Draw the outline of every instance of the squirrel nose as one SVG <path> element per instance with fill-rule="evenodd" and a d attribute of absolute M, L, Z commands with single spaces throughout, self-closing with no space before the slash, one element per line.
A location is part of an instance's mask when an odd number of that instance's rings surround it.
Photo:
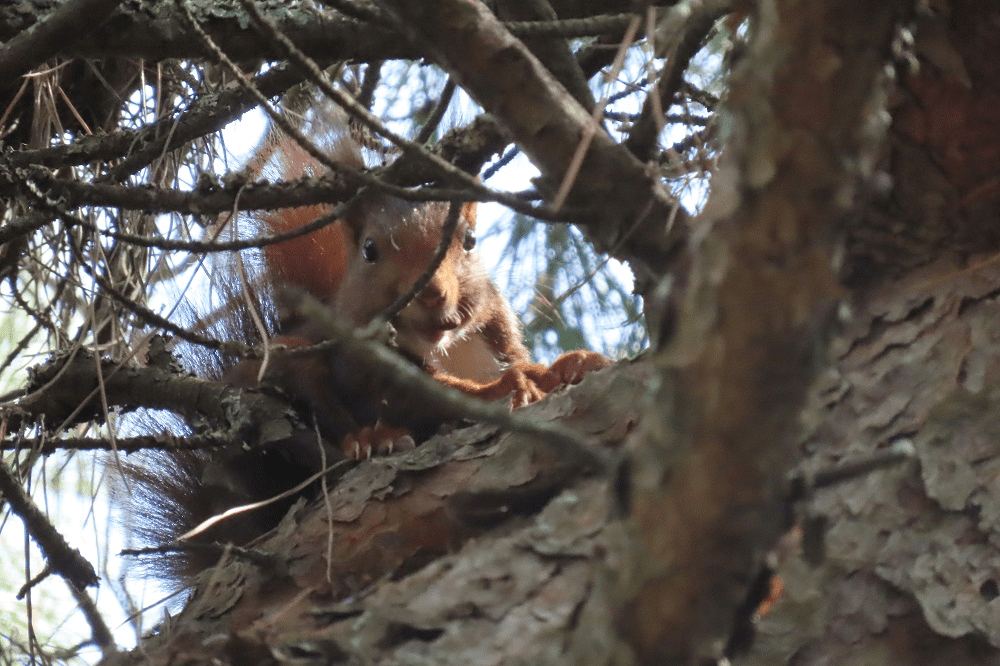
<path fill-rule="evenodd" d="M 444 303 L 446 296 L 444 292 L 436 282 L 432 281 L 422 290 L 417 299 L 420 304 L 428 308 L 438 308 Z"/>

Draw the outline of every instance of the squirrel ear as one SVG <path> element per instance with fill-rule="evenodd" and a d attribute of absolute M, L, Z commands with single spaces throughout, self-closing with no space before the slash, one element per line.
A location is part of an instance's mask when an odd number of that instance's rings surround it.
<path fill-rule="evenodd" d="M 474 201 L 470 201 L 463 204 L 462 211 L 462 215 L 467 220 L 468 228 L 474 230 L 476 225 L 477 205 L 478 202 Z"/>
<path fill-rule="evenodd" d="M 344 227 L 345 234 L 349 241 L 356 245 L 360 245 L 360 237 L 365 224 L 366 214 L 363 204 L 358 206 L 354 206 L 338 221 Z"/>

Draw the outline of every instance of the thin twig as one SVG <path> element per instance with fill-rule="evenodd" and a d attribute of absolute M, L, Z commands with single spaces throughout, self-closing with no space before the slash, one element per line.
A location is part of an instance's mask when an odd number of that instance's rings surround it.
<path fill-rule="evenodd" d="M 631 24 L 636 15 L 631 13 L 601 15 L 584 18 L 554 20 L 550 21 L 508 21 L 503 23 L 504 27 L 515 36 L 522 39 L 527 38 L 556 37 L 567 38 L 593 36 L 607 34 L 615 34 L 627 29 Z"/>
<path fill-rule="evenodd" d="M 903 439 L 896 442 L 886 450 L 877 452 L 861 459 L 822 469 L 811 474 L 801 474 L 792 478 L 790 485 L 790 498 L 794 501 L 803 499 L 814 491 L 867 475 L 873 472 L 896 466 L 915 459 L 915 449 L 910 439 Z"/>
<path fill-rule="evenodd" d="M 591 123 L 586 127 L 552 203 L 553 209 L 560 210 L 565 203 L 574 184 L 585 157 L 596 134 L 600 129 L 600 120 L 609 99 L 606 94 L 600 102 L 596 104 L 591 114 Z M 609 80 L 615 80 L 624 65 L 625 55 L 635 39 L 639 27 L 641 23 L 641 17 L 633 14 L 613 64 Z"/>
<path fill-rule="evenodd" d="M 414 141 L 422 144 L 428 142 L 433 135 L 440 123 L 450 103 L 457 86 L 453 78 L 449 77 L 440 95 L 435 107 L 429 115 L 425 123 L 416 136 Z"/>
<path fill-rule="evenodd" d="M 430 282 L 454 241 L 454 234 L 461 216 L 462 206 L 453 201 L 449 207 L 448 213 L 440 234 L 437 247 L 426 268 L 407 292 L 398 298 L 394 302 L 373 318 L 359 334 L 363 338 L 373 338 L 377 337 L 387 322 L 391 322 Z"/>
<path fill-rule="evenodd" d="M 93 642 L 101 648 L 103 657 L 107 660 L 116 650 L 116 645 L 111 631 L 90 595 L 69 583 L 70 591 L 76 600 L 83 614 L 91 628 Z"/>
<path fill-rule="evenodd" d="M 560 459 L 585 469 L 606 471 L 610 465 L 609 459 L 591 439 L 551 423 L 542 422 L 511 412 L 507 405 L 480 400 L 436 381 L 424 370 L 380 343 L 364 337 L 342 321 L 322 303 L 309 295 L 304 295 L 297 308 L 306 317 L 324 328 L 330 339 L 329 346 L 365 356 L 374 367 L 378 367 L 398 385 L 424 397 L 426 401 L 449 412 L 463 415 L 471 420 L 489 424 L 509 431 L 532 435 L 549 446 Z"/>
<path fill-rule="evenodd" d="M 286 498 L 295 496 L 314 482 L 351 462 L 346 459 L 340 461 L 313 474 L 295 486 L 267 499 L 256 502 L 233 507 L 202 522 L 187 532 L 177 537 L 177 543 L 186 542 L 217 524 L 234 516 L 256 510 L 267 506 Z"/>
<path fill-rule="evenodd" d="M 408 155 L 415 157 L 438 171 L 450 182 L 458 183 L 475 191 L 488 190 L 472 176 L 436 154 L 429 151 L 419 142 L 409 140 L 387 129 L 380 119 L 351 97 L 334 87 L 322 69 L 260 13 L 253 0 L 240 0 L 241 5 L 249 12 L 256 23 L 268 36 L 284 48 L 293 62 L 308 72 L 314 81 L 323 92 L 370 130 L 386 138 Z M 500 201 L 506 205 L 507 201 Z"/>

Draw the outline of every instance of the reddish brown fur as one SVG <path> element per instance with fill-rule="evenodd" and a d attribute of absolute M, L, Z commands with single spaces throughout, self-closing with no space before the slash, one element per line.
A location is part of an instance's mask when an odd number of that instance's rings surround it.
<path fill-rule="evenodd" d="M 475 249 L 466 247 L 467 234 L 474 234 L 476 221 L 475 203 L 467 203 L 446 255 L 427 286 L 393 321 L 401 351 L 420 362 L 437 380 L 467 393 L 488 400 L 510 397 L 515 407 L 534 402 L 559 385 L 578 382 L 585 372 L 608 365 L 605 357 L 588 351 L 569 352 L 549 367 L 532 363 L 521 338 L 520 322 L 487 273 Z M 447 203 L 413 204 L 393 197 L 374 195 L 360 202 L 338 224 L 302 238 L 267 248 L 268 279 L 275 284 L 290 284 L 331 303 L 337 313 L 355 325 L 363 326 L 409 290 L 430 264 L 447 217 Z M 273 232 L 290 230 L 304 224 L 323 211 L 321 207 L 284 210 L 263 219 Z M 364 164 L 357 146 L 344 134 L 334 149 L 336 160 L 355 169 Z M 296 175 L 310 170 L 310 158 L 299 149 L 288 148 L 281 151 L 295 159 L 290 170 Z M 350 436 L 344 446 L 351 454 L 371 447 Z M 370 441 L 385 433 L 376 432 L 364 438 Z"/>
<path fill-rule="evenodd" d="M 320 299 L 333 299 L 347 266 L 348 241 L 343 221 L 338 221 L 312 233 L 279 243 L 266 246 L 264 251 L 272 282 L 287 285 L 292 285 Z M 277 161 L 281 177 L 286 180 L 320 175 L 320 166 L 303 148 L 293 141 L 285 139 L 269 145 L 270 149 L 258 157 L 257 161 Z M 270 233 L 276 234 L 297 230 L 330 210 L 327 206 L 308 206 L 269 212 L 263 215 L 261 221 Z M 353 169 L 361 169 L 365 166 L 359 150 L 346 135 L 346 128 L 331 128 L 326 138 L 333 142 L 331 157 L 337 162 Z M 263 164 L 258 169 L 267 170 Z"/>
<path fill-rule="evenodd" d="M 335 294 L 347 265 L 347 241 L 343 224 L 338 222 L 305 236 L 300 236 L 284 242 L 265 247 L 266 260 L 272 271 L 272 278 L 281 283 L 295 286 L 323 300 L 331 299 Z M 320 206 L 312 206 L 284 210 L 268 217 L 266 221 L 274 234 L 298 229 L 328 211 Z"/>

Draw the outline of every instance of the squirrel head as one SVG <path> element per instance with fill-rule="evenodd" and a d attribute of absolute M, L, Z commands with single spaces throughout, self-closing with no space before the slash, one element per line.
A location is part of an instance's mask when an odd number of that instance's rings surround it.
<path fill-rule="evenodd" d="M 409 290 L 426 269 L 437 248 L 449 212 L 447 203 L 414 203 L 386 195 L 372 194 L 363 197 L 335 225 L 264 248 L 267 268 L 276 284 L 290 285 L 333 304 L 338 314 L 357 326 L 365 325 Z M 461 216 L 446 256 L 425 289 L 393 321 L 401 349 L 413 356 L 426 360 L 435 351 L 446 352 L 453 342 L 464 338 L 484 321 L 495 304 L 490 295 L 491 284 L 475 249 L 476 203 L 470 202 L 462 206 Z M 319 173 L 323 168 L 296 142 L 281 137 L 259 161 L 276 167 L 285 179 Z M 332 122 L 324 125 L 323 143 L 333 161 L 357 172 L 366 166 L 361 146 L 351 135 L 345 123 Z M 262 214 L 262 221 L 271 234 L 296 230 L 327 210 L 323 205 L 288 209 Z M 297 314 L 284 314 L 283 325 L 294 327 Z"/>
<path fill-rule="evenodd" d="M 346 266 L 335 301 L 336 310 L 356 325 L 364 325 L 409 290 L 426 269 L 435 253 L 448 213 L 448 205 L 443 203 L 415 204 L 391 197 L 379 197 L 362 202 L 343 219 L 350 246 Z M 446 255 L 428 284 L 393 321 L 400 347 L 414 356 L 425 358 L 435 349 L 445 350 L 454 340 L 462 338 L 483 319 L 482 312 L 488 305 L 486 295 L 489 281 L 476 248 L 475 223 L 475 202 L 466 203 Z"/>

